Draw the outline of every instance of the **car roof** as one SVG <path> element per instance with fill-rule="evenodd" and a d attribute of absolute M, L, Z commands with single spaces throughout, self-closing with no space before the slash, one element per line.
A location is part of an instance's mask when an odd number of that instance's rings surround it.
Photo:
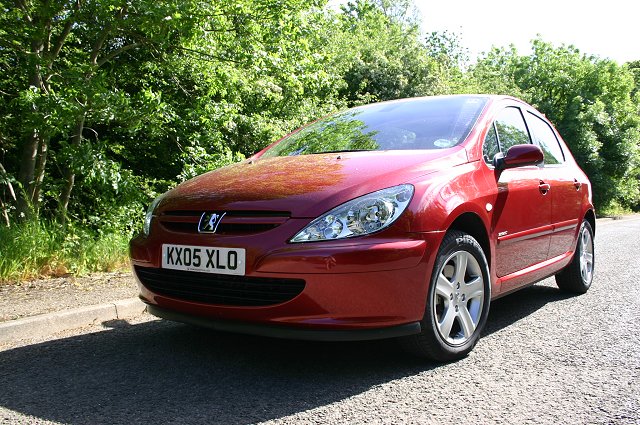
<path fill-rule="evenodd" d="M 480 99 L 488 101 L 486 106 L 501 101 L 512 101 L 531 107 L 526 102 L 518 98 L 512 96 L 499 94 L 449 94 L 447 95 L 437 95 L 414 97 L 403 98 L 377 102 L 357 106 L 354 108 L 367 108 L 365 107 L 385 104 L 402 103 L 417 102 L 435 99 L 457 98 Z"/>

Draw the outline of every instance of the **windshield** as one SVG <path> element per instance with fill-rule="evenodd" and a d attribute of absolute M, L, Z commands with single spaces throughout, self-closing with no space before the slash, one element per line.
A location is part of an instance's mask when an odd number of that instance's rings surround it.
<path fill-rule="evenodd" d="M 355 108 L 326 117 L 285 138 L 264 153 L 262 158 L 333 152 L 426 149 L 444 149 L 452 147 L 463 141 L 469 133 L 487 101 L 487 97 L 477 96 L 444 96 L 409 99 L 375 104 Z"/>

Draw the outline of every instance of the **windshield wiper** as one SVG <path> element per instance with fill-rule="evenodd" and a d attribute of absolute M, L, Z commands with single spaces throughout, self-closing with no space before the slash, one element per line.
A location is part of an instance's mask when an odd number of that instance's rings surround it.
<path fill-rule="evenodd" d="M 315 152 L 319 154 L 330 153 L 336 153 L 355 152 L 368 151 L 372 151 L 372 149 L 345 149 L 341 150 L 333 150 L 329 151 Z"/>

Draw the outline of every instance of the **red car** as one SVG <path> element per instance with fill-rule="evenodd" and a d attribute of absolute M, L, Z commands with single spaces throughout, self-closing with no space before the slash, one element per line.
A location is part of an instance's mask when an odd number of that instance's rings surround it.
<path fill-rule="evenodd" d="M 510 97 L 482 95 L 454 95 L 398 100 L 359 107 L 329 116 L 290 134 L 244 162 L 217 169 L 183 183 L 156 199 L 148 210 L 143 234 L 130 242 L 132 266 L 149 312 L 159 317 L 229 331 L 288 338 L 328 340 L 357 340 L 398 337 L 407 350 L 441 362 L 462 358 L 474 347 L 485 324 L 491 300 L 554 275 L 561 290 L 586 293 L 593 279 L 595 217 L 590 184 L 557 132 L 542 114 L 524 102 Z"/>

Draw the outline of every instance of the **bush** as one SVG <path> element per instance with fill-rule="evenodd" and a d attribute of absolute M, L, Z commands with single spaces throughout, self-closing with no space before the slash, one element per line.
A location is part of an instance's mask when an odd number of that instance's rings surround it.
<path fill-rule="evenodd" d="M 74 226 L 63 227 L 55 222 L 33 219 L 8 228 L 0 226 L 0 281 L 14 281 L 49 276 L 62 276 L 68 274 L 85 274 L 90 272 L 114 270 L 128 266 L 127 247 L 131 234 L 126 232 L 101 233 Z"/>

